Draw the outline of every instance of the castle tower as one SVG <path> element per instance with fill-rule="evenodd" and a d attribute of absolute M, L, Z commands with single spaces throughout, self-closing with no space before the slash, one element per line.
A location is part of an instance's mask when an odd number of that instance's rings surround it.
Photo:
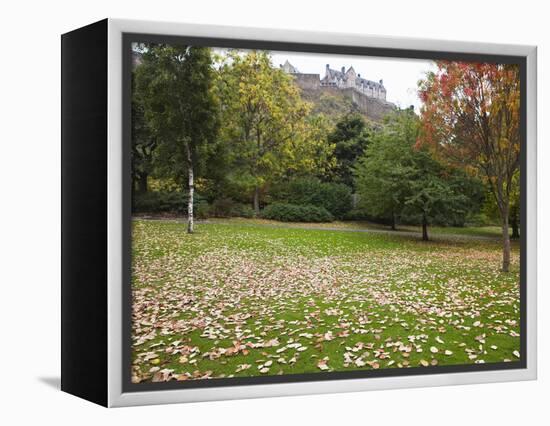
<path fill-rule="evenodd" d="M 299 72 L 299 70 L 294 66 L 287 60 L 286 60 L 284 64 L 280 64 L 279 67 L 285 72 L 289 74 L 298 74 Z"/>

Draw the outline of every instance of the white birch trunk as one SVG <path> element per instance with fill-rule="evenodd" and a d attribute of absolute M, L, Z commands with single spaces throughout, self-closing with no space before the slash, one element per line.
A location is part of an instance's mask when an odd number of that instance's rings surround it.
<path fill-rule="evenodd" d="M 191 234 L 194 232 L 194 219 L 193 215 L 194 197 L 194 177 L 193 164 L 191 152 L 189 145 L 187 147 L 188 176 L 188 225 L 187 232 Z"/>

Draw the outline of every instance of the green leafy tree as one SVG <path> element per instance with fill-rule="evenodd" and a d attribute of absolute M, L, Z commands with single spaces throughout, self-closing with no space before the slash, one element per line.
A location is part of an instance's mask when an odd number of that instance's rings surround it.
<path fill-rule="evenodd" d="M 409 194 L 408 177 L 409 170 L 402 160 L 410 155 L 410 143 L 403 131 L 404 127 L 389 124 L 384 130 L 377 133 L 362 157 L 360 157 L 354 169 L 356 191 L 359 196 L 358 207 L 366 211 L 369 216 L 389 221 L 392 229 L 396 230 L 396 221 L 404 206 L 405 198 Z"/>
<path fill-rule="evenodd" d="M 406 161 L 408 170 L 407 177 L 409 188 L 409 192 L 405 198 L 402 214 L 412 217 L 416 217 L 416 221 L 422 225 L 422 240 L 428 240 L 428 225 L 437 222 L 451 222 L 456 221 L 458 217 L 465 217 L 469 201 L 466 195 L 456 190 L 448 173 L 440 163 L 433 159 L 427 150 L 417 150 L 412 148 Z"/>
<path fill-rule="evenodd" d="M 328 137 L 328 141 L 334 145 L 334 154 L 336 161 L 336 165 L 334 168 L 334 180 L 342 183 L 354 189 L 353 168 L 356 162 L 364 153 L 372 137 L 374 129 L 368 125 L 362 115 L 355 113 L 345 115 L 337 122 L 335 127 Z"/>
<path fill-rule="evenodd" d="M 299 88 L 294 84 L 292 76 L 273 66 L 269 54 L 262 51 L 252 51 L 244 55 L 233 50 L 222 59 L 219 69 L 218 91 L 222 104 L 223 120 L 224 124 L 222 138 L 228 145 L 233 153 L 232 164 L 238 172 L 234 175 L 244 189 L 253 193 L 253 206 L 257 215 L 260 210 L 260 198 L 267 185 L 284 176 L 325 167 L 329 157 L 326 135 L 319 131 L 325 127 L 321 117 L 308 117 L 312 106 L 301 99 Z"/>
<path fill-rule="evenodd" d="M 465 197 L 462 203 L 462 209 L 458 214 L 445 217 L 440 223 L 445 225 L 460 226 L 464 226 L 467 220 L 475 220 L 475 216 L 481 211 L 487 195 L 487 188 L 482 180 L 467 173 L 463 169 L 445 166 L 445 177 L 454 193 L 463 194 Z"/>
<path fill-rule="evenodd" d="M 372 215 L 381 218 L 390 220 L 394 230 L 397 217 L 405 217 L 409 220 L 422 225 L 422 239 L 428 240 L 428 225 L 435 222 L 456 223 L 465 217 L 469 211 L 479 207 L 481 203 L 474 198 L 474 194 L 482 193 L 482 189 L 465 174 L 449 168 L 438 162 L 426 148 L 415 148 L 419 130 L 419 120 L 412 111 L 402 111 L 393 115 L 387 120 L 383 130 L 376 135 L 358 164 L 355 171 L 357 188 L 360 196 L 360 205 Z M 470 188 L 465 193 L 464 188 Z"/>
<path fill-rule="evenodd" d="M 135 88 L 135 70 L 132 75 L 132 137 L 131 163 L 132 179 L 132 194 L 136 191 L 142 194 L 148 192 L 148 179 L 153 170 L 153 154 L 157 144 L 157 139 L 151 130 L 145 118 L 145 111 L 139 95 Z"/>
<path fill-rule="evenodd" d="M 211 53 L 207 48 L 191 46 L 155 44 L 143 47 L 142 62 L 137 68 L 135 74 L 136 100 L 143 106 L 145 119 L 150 129 L 159 141 L 155 154 L 155 159 L 159 173 L 169 176 L 187 187 L 188 232 L 192 234 L 194 226 L 193 214 L 195 171 L 204 162 L 209 146 L 216 138 L 218 127 L 218 106 L 213 90 L 214 78 Z"/>

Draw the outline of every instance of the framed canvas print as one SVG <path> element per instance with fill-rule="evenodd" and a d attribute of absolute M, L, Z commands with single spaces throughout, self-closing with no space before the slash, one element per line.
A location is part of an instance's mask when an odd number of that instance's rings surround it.
<path fill-rule="evenodd" d="M 132 405 L 536 379 L 536 47 L 107 19 L 62 35 L 62 390 L 106 406 Z"/>

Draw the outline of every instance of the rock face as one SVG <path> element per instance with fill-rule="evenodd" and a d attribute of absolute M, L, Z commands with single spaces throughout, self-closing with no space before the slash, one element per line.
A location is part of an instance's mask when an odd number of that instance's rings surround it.
<path fill-rule="evenodd" d="M 346 97 L 347 95 L 358 107 L 361 112 L 369 118 L 375 121 L 381 121 L 385 115 L 395 110 L 396 108 L 394 104 L 378 98 L 370 97 L 369 96 L 359 92 L 352 88 L 341 89 Z"/>
<path fill-rule="evenodd" d="M 279 67 L 287 73 L 293 76 L 297 85 L 301 88 L 304 98 L 316 104 L 316 109 L 329 115 L 341 114 L 347 108 L 351 111 L 360 112 L 367 118 L 374 121 L 381 121 L 385 115 L 397 109 L 393 103 L 386 101 L 386 91 L 382 80 L 376 82 L 362 78 L 351 66 L 347 71 L 342 67 L 340 71 L 331 69 L 327 63 L 323 79 L 320 74 L 308 73 L 302 73 L 295 67 L 287 61 Z M 339 101 L 343 96 L 347 99 L 349 103 Z M 332 104 L 334 111 L 330 110 Z"/>

